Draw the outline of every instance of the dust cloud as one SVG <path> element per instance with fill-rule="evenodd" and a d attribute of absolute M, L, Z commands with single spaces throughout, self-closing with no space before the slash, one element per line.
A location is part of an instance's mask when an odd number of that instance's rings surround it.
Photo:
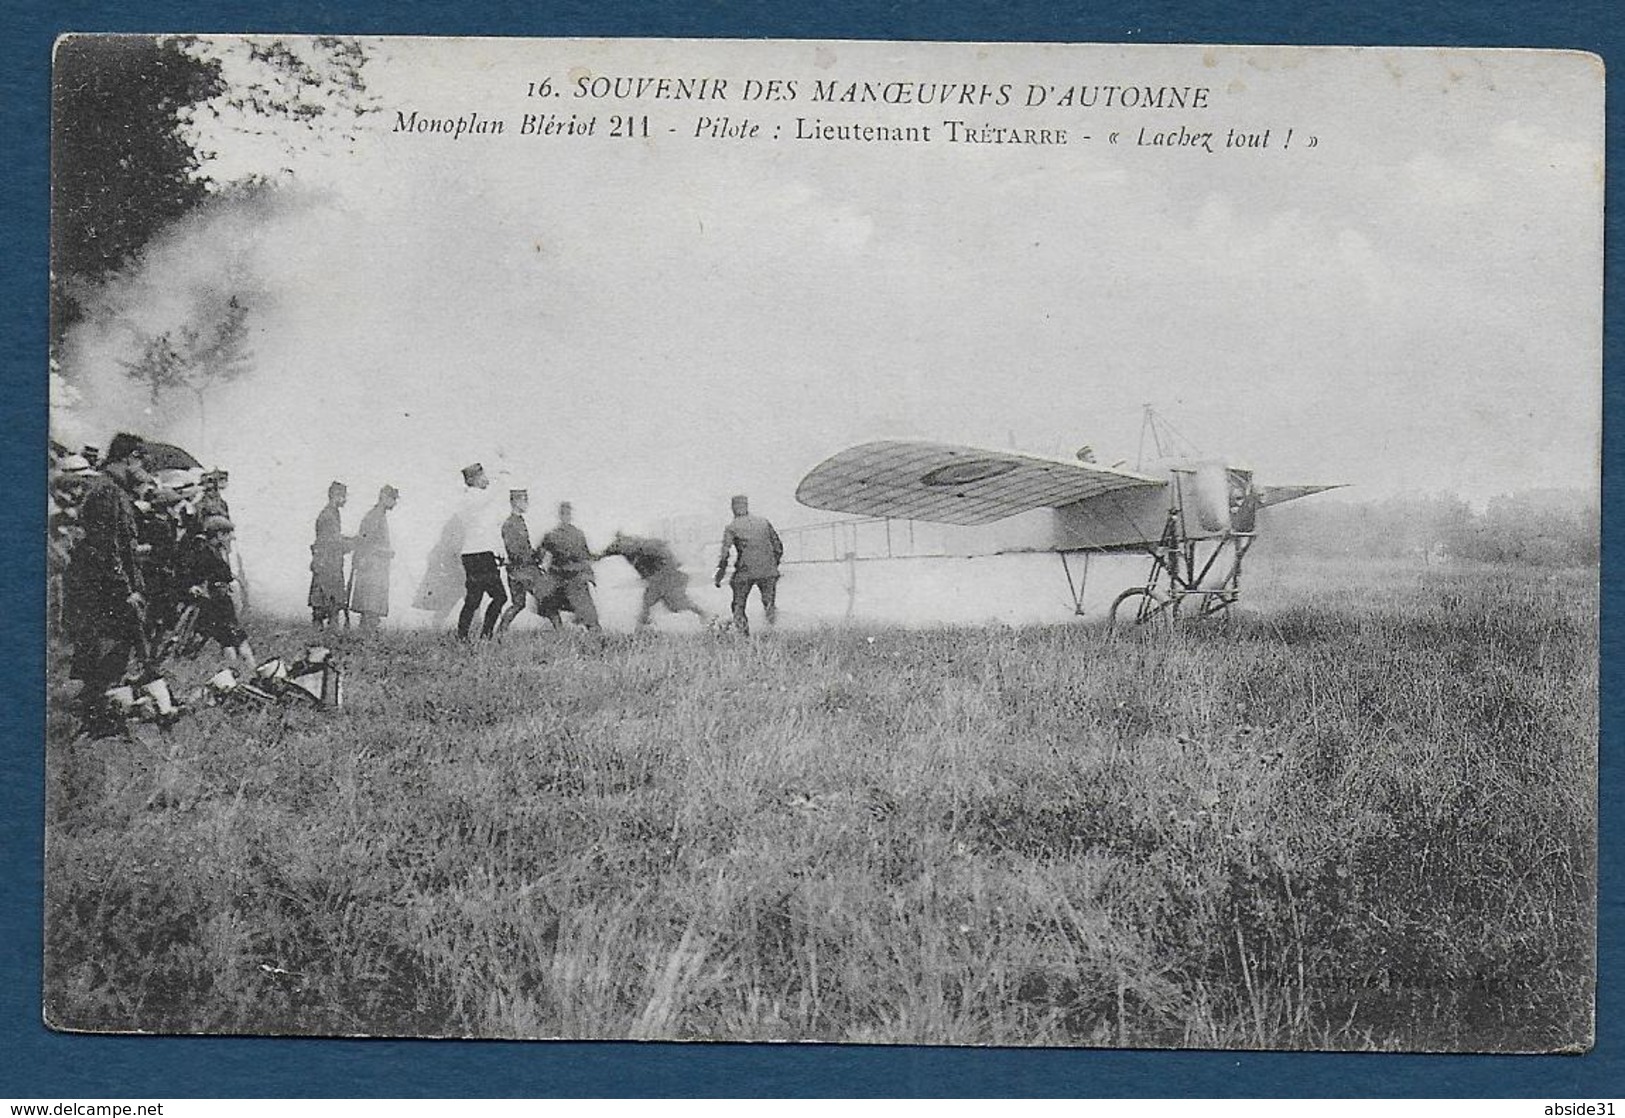
<path fill-rule="evenodd" d="M 68 447 L 105 446 L 116 431 L 127 430 L 186 448 L 205 466 L 230 470 L 229 500 L 254 607 L 293 616 L 304 611 L 314 521 L 333 479 L 349 485 L 343 530 L 352 533 L 384 484 L 396 485 L 402 496 L 389 520 L 396 557 L 391 580 L 391 625 L 434 623 L 435 616 L 410 609 L 430 550 L 460 496 L 460 466 L 481 460 L 497 489 L 529 488 L 533 536 L 550 527 L 558 500 L 574 500 L 577 522 L 599 547 L 617 530 L 657 532 L 668 505 L 618 499 L 614 482 L 592 485 L 593 461 L 575 450 L 587 435 L 577 431 L 564 449 L 556 430 L 568 420 L 563 404 L 529 370 L 492 359 L 481 323 L 433 324 L 434 287 L 401 279 L 429 274 L 413 238 L 392 237 L 374 220 L 321 193 L 281 185 L 224 196 L 167 230 L 132 268 L 84 298 L 85 317 L 67 334 L 52 381 L 51 436 Z M 201 393 L 182 386 L 154 393 L 131 374 L 156 336 L 179 338 L 233 299 L 248 307 L 246 353 L 236 376 L 203 376 Z M 716 536 L 727 516 L 725 488 L 704 502 L 717 509 Z"/>

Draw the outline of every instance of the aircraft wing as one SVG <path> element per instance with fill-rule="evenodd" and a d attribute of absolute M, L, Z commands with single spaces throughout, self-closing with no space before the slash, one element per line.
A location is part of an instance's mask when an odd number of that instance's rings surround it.
<path fill-rule="evenodd" d="M 817 466 L 801 480 L 795 498 L 806 506 L 838 512 L 967 526 L 982 525 L 1034 509 L 1064 506 L 1112 492 L 1164 487 L 1165 480 L 1095 465 L 1020 453 L 922 441 L 887 440 L 862 444 L 842 451 Z"/>
<path fill-rule="evenodd" d="M 1342 483 L 1325 485 L 1269 486 L 1259 486 L 1256 490 L 1258 508 L 1265 508 L 1329 490 L 1345 487 Z"/>

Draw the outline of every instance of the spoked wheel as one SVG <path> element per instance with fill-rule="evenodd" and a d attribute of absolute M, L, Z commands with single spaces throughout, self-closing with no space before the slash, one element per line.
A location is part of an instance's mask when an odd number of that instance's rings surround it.
<path fill-rule="evenodd" d="M 1122 592 L 1111 604 L 1107 628 L 1109 632 L 1125 631 L 1134 626 L 1165 628 L 1170 627 L 1173 619 L 1173 603 L 1161 594 L 1143 587 L 1135 587 Z"/>

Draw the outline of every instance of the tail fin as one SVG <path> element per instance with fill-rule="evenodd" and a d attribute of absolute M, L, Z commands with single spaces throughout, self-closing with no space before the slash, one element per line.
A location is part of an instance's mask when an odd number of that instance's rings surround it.
<path fill-rule="evenodd" d="M 1333 489 L 1347 487 L 1344 483 L 1325 485 L 1265 486 L 1257 487 L 1256 493 L 1258 508 L 1265 508 Z"/>

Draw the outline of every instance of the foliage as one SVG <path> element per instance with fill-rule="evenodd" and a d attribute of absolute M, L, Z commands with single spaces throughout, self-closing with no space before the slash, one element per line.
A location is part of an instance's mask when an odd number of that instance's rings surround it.
<path fill-rule="evenodd" d="M 234 182 L 220 182 L 213 165 L 221 138 L 282 135 L 282 154 L 303 146 L 330 116 L 358 116 L 370 108 L 362 72 L 367 58 L 359 41 L 332 37 L 256 40 L 211 40 L 182 36 L 78 35 L 64 37 L 57 46 L 53 87 L 52 186 L 53 343 L 83 317 L 86 292 L 132 264 L 162 231 Z M 243 182 L 264 182 L 283 168 L 268 165 L 240 174 Z"/>
<path fill-rule="evenodd" d="M 255 141 L 272 139 L 263 164 L 252 175 L 263 180 L 286 168 L 271 165 L 270 159 L 289 160 L 318 141 L 354 142 L 353 122 L 374 107 L 363 75 L 368 58 L 359 40 L 329 36 L 299 38 L 192 40 L 187 48 L 195 57 L 219 69 L 224 80 L 220 95 L 188 107 L 181 113 L 181 134 L 199 151 L 206 174 L 215 175 L 214 161 L 222 139 L 234 146 L 264 147 Z M 278 123 L 294 127 L 267 127 Z"/>
<path fill-rule="evenodd" d="M 177 130 L 180 111 L 217 95 L 223 90 L 218 65 L 187 50 L 187 40 L 175 37 L 74 35 L 62 38 L 56 46 L 52 115 L 52 255 L 54 334 L 58 337 L 80 316 L 79 300 L 83 287 L 100 281 L 129 262 L 160 230 L 203 200 L 208 191 L 197 175 L 199 155 Z"/>
<path fill-rule="evenodd" d="M 1445 559 L 1526 564 L 1551 567 L 1597 564 L 1599 558 L 1600 520 L 1595 495 L 1575 490 L 1539 490 L 1499 496 L 1478 512 L 1457 496 L 1446 494 L 1407 496 L 1376 502 L 1352 503 L 1331 501 L 1305 502 L 1264 511 L 1261 528 L 1272 554 L 1387 558 L 1418 557 L 1426 561 Z"/>
<path fill-rule="evenodd" d="M 1600 559 L 1600 508 L 1595 501 L 1567 491 L 1542 490 L 1501 496 L 1491 500 L 1482 515 L 1459 527 L 1449 544 L 1451 554 L 1483 561 L 1554 566 L 1581 565 L 1596 566 Z"/>
<path fill-rule="evenodd" d="M 1112 639 L 1091 626 L 962 630 L 833 629 L 746 639 L 649 635 L 598 642 L 535 633 L 472 649 L 433 633 L 340 638 L 351 702 L 338 713 L 236 707 L 201 711 L 155 745 L 71 742 L 55 724 L 48 757 L 47 1002 L 53 1024 L 87 1029 L 1249 1047 L 1545 1049 L 1589 1043 L 1595 959 L 1596 583 L 1591 575 L 1489 567 L 1456 569 L 1315 567 L 1286 606 L 1218 627 Z"/>
<path fill-rule="evenodd" d="M 137 360 L 126 363 L 127 372 L 134 379 L 146 385 L 155 404 L 170 390 L 186 390 L 201 398 L 214 384 L 235 379 L 246 370 L 250 356 L 247 346 L 248 308 L 233 294 L 219 308 L 211 308 L 207 321 L 201 324 L 195 322 L 147 337 Z"/>

